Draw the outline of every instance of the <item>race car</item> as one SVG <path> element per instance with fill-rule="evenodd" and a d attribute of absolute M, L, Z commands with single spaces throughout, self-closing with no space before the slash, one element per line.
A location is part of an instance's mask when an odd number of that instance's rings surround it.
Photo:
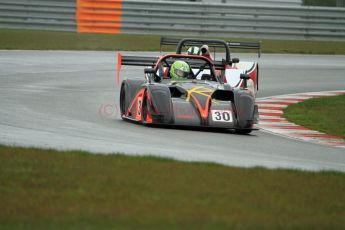
<path fill-rule="evenodd" d="M 239 73 L 238 82 L 231 80 L 232 84 L 228 83 L 227 70 L 239 70 L 235 65 L 240 63 L 237 58 L 231 59 L 229 46 L 225 41 L 219 40 L 197 39 L 183 39 L 178 43 L 176 53 L 163 55 L 159 57 L 125 56 L 119 55 L 119 66 L 125 65 L 146 66 L 144 70 L 144 79 L 126 79 L 122 81 L 120 93 L 120 109 L 122 119 L 133 121 L 148 125 L 167 125 L 232 129 L 238 133 L 245 134 L 255 130 L 254 124 L 258 122 L 258 108 L 254 101 L 257 88 L 257 71 L 251 70 Z M 213 46 L 222 46 L 225 50 L 225 58 L 221 61 L 213 60 L 201 55 L 194 55 L 182 54 L 182 47 L 192 43 Z M 176 62 L 186 63 L 188 71 L 182 79 L 174 79 L 172 69 Z"/>

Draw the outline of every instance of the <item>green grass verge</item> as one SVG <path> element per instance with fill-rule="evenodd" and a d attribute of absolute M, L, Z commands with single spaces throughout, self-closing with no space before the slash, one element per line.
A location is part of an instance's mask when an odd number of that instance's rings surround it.
<path fill-rule="evenodd" d="M 244 169 L 204 163 L 188 163 L 152 157 L 132 157 L 120 155 L 98 155 L 75 151 L 69 152 L 8 147 L 0 146 L 0 229 L 146 229 L 310 229 L 345 229 L 345 199 L 345 177 L 344 173 L 328 172 L 308 172 L 289 170 L 271 170 L 260 168 Z"/>
<path fill-rule="evenodd" d="M 38 50 L 115 50 L 138 51 L 158 51 L 160 36 L 150 35 L 134 35 L 122 34 L 118 35 L 102 34 L 80 34 L 72 32 L 59 32 L 49 31 L 27 30 L 4 29 L 0 29 L 0 49 Z M 293 41 L 289 40 L 285 41 L 279 40 L 262 40 L 262 51 L 265 53 L 291 53 L 314 54 L 345 54 L 345 42 L 332 42 L 310 41 Z M 227 40 L 254 41 L 258 41 L 251 39 L 226 38 Z M 170 51 L 174 50 L 174 47 L 170 47 Z"/>
<path fill-rule="evenodd" d="M 304 101 L 305 102 L 295 104 L 288 107 L 284 111 L 284 117 L 292 122 L 306 127 L 315 130 L 329 134 L 332 134 L 341 137 L 345 139 L 345 95 L 341 95 L 332 97 L 326 97 L 311 99 Z"/>

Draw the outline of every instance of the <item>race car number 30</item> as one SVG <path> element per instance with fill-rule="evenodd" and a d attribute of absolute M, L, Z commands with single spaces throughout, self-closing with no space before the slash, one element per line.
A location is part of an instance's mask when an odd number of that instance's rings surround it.
<path fill-rule="evenodd" d="M 212 115 L 212 120 L 216 122 L 233 122 L 232 115 L 231 111 L 229 110 L 213 110 L 211 111 Z"/>

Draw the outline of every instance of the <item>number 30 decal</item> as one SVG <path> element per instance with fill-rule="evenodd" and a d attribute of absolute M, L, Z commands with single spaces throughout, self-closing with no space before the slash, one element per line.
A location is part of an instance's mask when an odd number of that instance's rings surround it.
<path fill-rule="evenodd" d="M 232 115 L 231 111 L 229 110 L 214 110 L 210 111 L 212 112 L 212 120 L 216 122 L 233 122 Z"/>

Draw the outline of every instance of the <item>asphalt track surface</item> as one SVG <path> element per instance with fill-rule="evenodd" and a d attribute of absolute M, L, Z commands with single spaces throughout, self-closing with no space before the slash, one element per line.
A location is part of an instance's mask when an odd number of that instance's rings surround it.
<path fill-rule="evenodd" d="M 249 135 L 237 135 L 231 132 L 210 132 L 199 130 L 188 130 L 148 127 L 122 121 L 119 115 L 119 87 L 116 83 L 116 52 L 28 51 L 0 51 L 0 144 L 62 149 L 77 149 L 100 153 L 111 153 L 118 152 L 137 155 L 150 154 L 190 161 L 210 161 L 228 165 L 245 167 L 260 166 L 271 168 L 281 167 L 308 170 L 330 170 L 345 171 L 345 149 L 317 145 L 285 138 L 260 131 L 256 131 Z M 260 67 L 260 90 L 258 97 L 304 92 L 334 90 L 345 90 L 345 56 L 270 55 L 265 53 L 259 60 L 252 54 L 238 55 L 243 60 L 258 60 Z M 121 78 L 143 78 L 143 68 L 137 67 L 123 67 Z M 146 55 L 157 55 L 152 52 Z"/>

